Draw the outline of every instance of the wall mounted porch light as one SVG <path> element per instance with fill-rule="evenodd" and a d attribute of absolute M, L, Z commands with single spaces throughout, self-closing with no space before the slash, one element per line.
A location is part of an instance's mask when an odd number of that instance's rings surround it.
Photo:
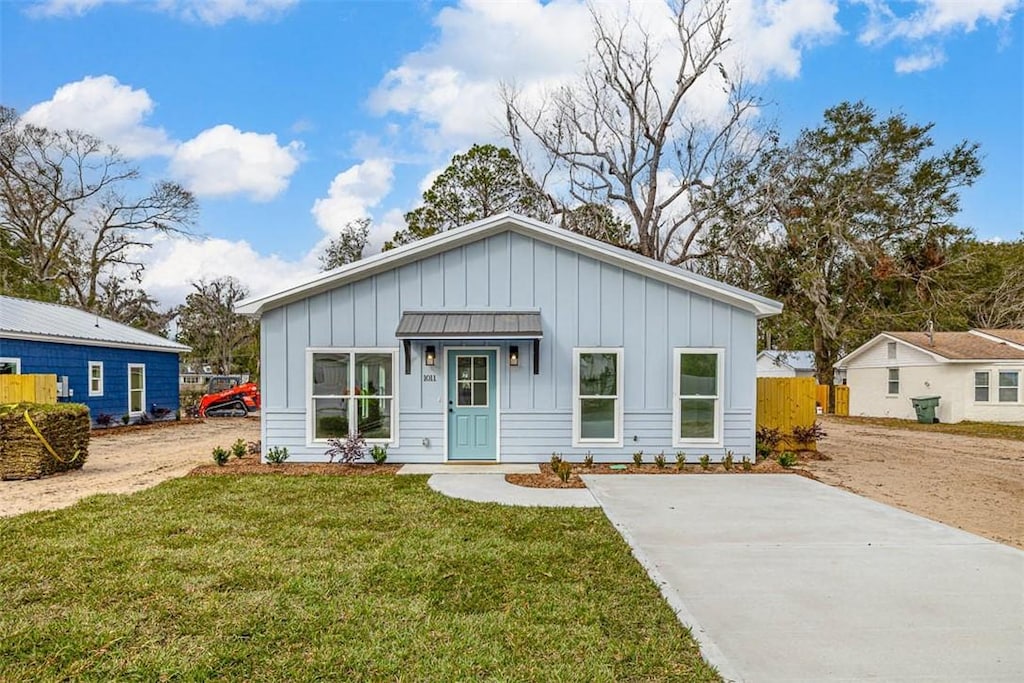
<path fill-rule="evenodd" d="M 435 365 L 436 359 L 436 349 L 434 345 L 427 345 L 425 348 L 425 365 L 432 367 Z"/>
<path fill-rule="evenodd" d="M 509 365 L 512 367 L 519 367 L 519 349 L 518 345 L 511 345 L 509 348 Z"/>

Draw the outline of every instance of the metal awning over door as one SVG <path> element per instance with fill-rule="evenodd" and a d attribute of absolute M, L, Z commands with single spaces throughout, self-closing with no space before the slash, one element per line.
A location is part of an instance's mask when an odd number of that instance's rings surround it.
<path fill-rule="evenodd" d="M 529 340 L 533 342 L 534 374 L 538 374 L 539 358 L 539 343 L 543 335 L 540 311 L 492 311 L 403 311 L 395 336 L 403 341 L 406 364 L 406 375 L 411 373 L 411 358 L 410 341 L 415 340 L 425 341 L 434 340 L 490 340 L 494 341 Z"/>

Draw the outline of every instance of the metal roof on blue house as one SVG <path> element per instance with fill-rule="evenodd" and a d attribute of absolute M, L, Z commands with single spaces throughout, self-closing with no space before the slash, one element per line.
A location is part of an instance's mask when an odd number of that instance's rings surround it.
<path fill-rule="evenodd" d="M 73 307 L 0 295 L 0 338 L 32 340 L 85 345 L 173 352 L 187 352 L 191 348 L 160 336 L 122 324 Z"/>

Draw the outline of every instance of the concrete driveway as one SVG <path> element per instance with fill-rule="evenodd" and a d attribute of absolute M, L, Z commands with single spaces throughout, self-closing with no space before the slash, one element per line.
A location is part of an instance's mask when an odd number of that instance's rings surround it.
<path fill-rule="evenodd" d="M 730 681 L 1024 681 L 1024 552 L 798 476 L 776 475 L 713 476 L 591 475 L 583 479 L 683 621 L 692 628 L 706 658 Z"/>

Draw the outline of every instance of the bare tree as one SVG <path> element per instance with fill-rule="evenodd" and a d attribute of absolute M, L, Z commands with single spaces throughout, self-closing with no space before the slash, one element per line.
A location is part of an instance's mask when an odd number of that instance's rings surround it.
<path fill-rule="evenodd" d="M 234 277 L 223 277 L 210 281 L 201 280 L 191 284 L 195 291 L 189 294 L 180 310 L 178 341 L 192 347 L 191 358 L 196 361 L 214 365 L 219 373 L 229 374 L 257 357 L 258 334 L 255 319 L 235 313 L 235 304 L 248 295 L 248 289 Z M 244 363 L 237 362 L 241 356 Z"/>
<path fill-rule="evenodd" d="M 0 225 L 9 248 L 0 255 L 5 259 L 4 270 L 20 267 L 39 283 L 54 283 L 66 300 L 88 310 L 100 310 L 105 289 L 115 284 L 122 293 L 126 279 L 139 280 L 143 266 L 139 255 L 152 245 L 152 238 L 159 233 L 188 233 L 198 211 L 194 196 L 175 182 L 159 181 L 147 189 L 141 185 L 141 173 L 113 148 L 92 135 L 73 130 L 55 131 L 21 122 L 14 110 L 0 106 Z"/>
<path fill-rule="evenodd" d="M 514 87 L 503 85 L 508 131 L 517 154 L 527 167 L 530 148 L 539 145 L 547 166 L 540 175 L 557 213 L 565 213 L 567 204 L 611 204 L 626 212 L 636 232 L 636 249 L 643 255 L 677 265 L 712 256 L 700 239 L 708 226 L 720 224 L 712 199 L 719 181 L 744 173 L 762 138 L 749 124 L 749 115 L 758 105 L 738 77 L 729 75 L 722 61 L 730 40 L 726 32 L 728 0 L 679 0 L 672 6 L 673 30 L 665 45 L 632 15 L 617 24 L 606 19 L 594 7 L 591 11 L 595 41 L 592 56 L 579 82 L 556 89 L 542 105 L 530 105 Z M 724 89 L 727 103 L 723 113 L 714 117 L 698 113 L 698 90 L 716 82 Z M 566 182 L 569 201 L 555 200 L 551 181 Z"/>

